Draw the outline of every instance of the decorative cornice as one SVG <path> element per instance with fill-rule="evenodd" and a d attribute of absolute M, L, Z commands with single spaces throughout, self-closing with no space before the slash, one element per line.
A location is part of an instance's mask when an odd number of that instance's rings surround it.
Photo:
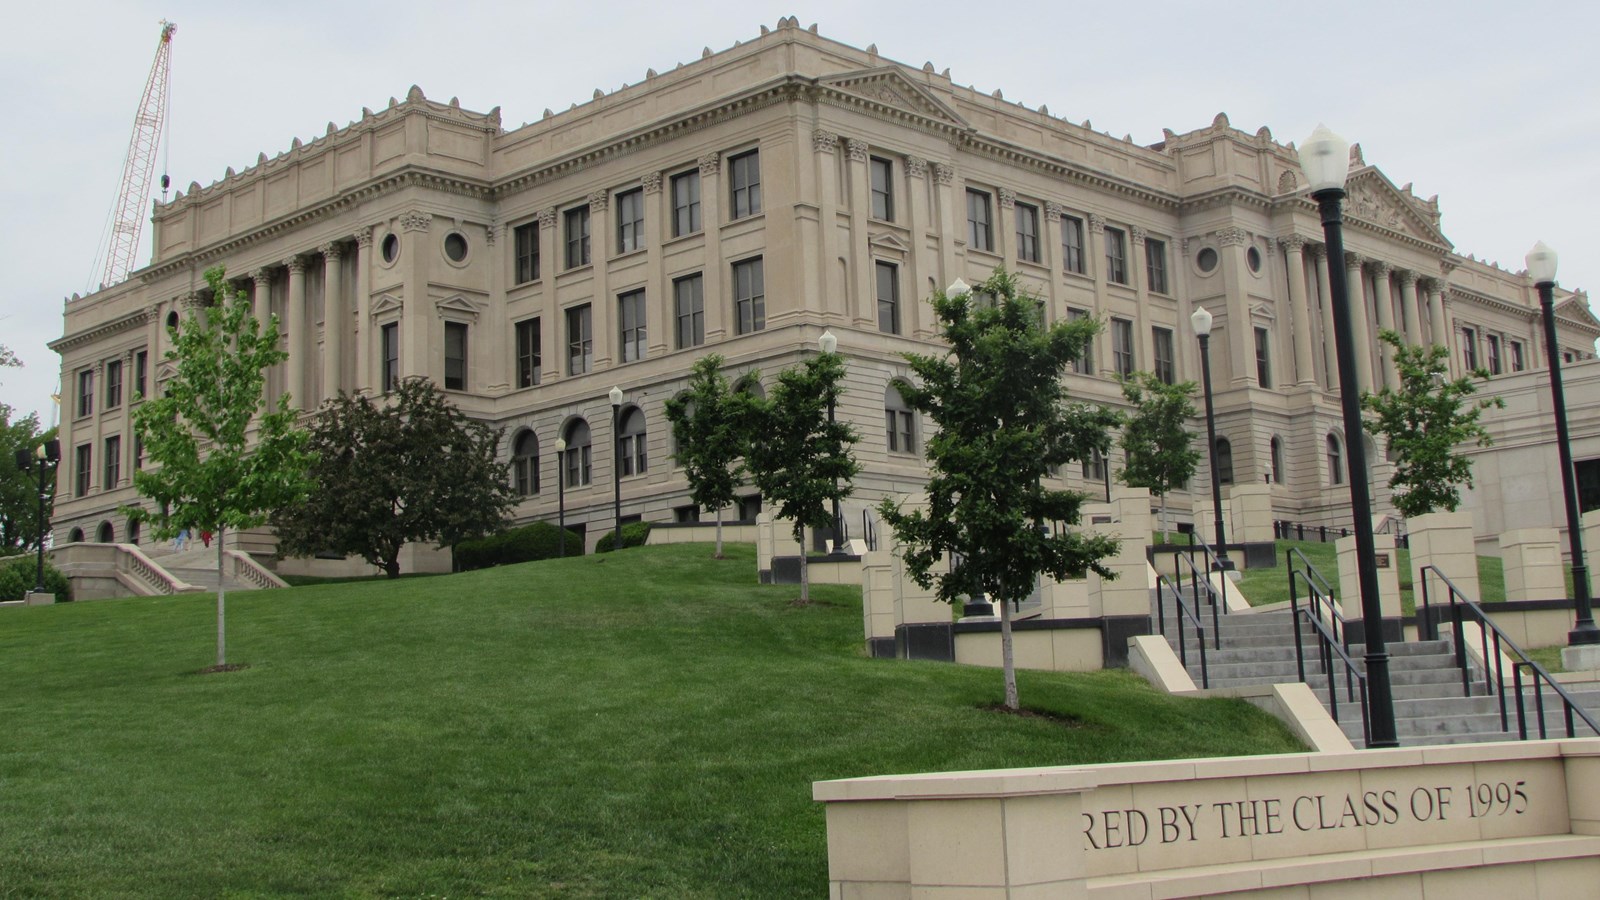
<path fill-rule="evenodd" d="M 846 140 L 846 146 L 848 157 L 851 162 L 858 162 L 863 163 L 867 161 L 868 157 L 868 144 L 864 141 L 852 138 Z"/>
<path fill-rule="evenodd" d="M 834 153 L 837 147 L 839 136 L 832 132 L 821 129 L 815 129 L 812 134 L 812 148 L 814 152 L 829 154 Z"/>
<path fill-rule="evenodd" d="M 1249 236 L 1247 231 L 1240 227 L 1226 227 L 1216 232 L 1219 245 L 1223 247 L 1242 246 L 1249 242 Z"/>
<path fill-rule="evenodd" d="M 156 318 L 157 312 L 153 308 L 136 311 L 120 318 L 71 335 L 66 335 L 46 344 L 50 349 L 60 354 L 87 344 L 91 344 L 111 335 L 138 327 Z"/>
<path fill-rule="evenodd" d="M 401 215 L 398 221 L 403 232 L 427 232 L 431 226 L 432 214 L 414 210 Z"/>
<path fill-rule="evenodd" d="M 700 173 L 703 178 L 707 178 L 715 176 L 720 173 L 720 154 L 713 152 L 699 157 L 698 164 Z"/>
<path fill-rule="evenodd" d="M 907 176 L 918 178 L 926 177 L 927 163 L 923 158 L 912 155 L 905 158 Z"/>

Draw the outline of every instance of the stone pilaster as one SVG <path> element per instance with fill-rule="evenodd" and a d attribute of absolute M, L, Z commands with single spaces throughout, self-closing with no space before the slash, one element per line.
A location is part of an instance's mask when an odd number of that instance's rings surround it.
<path fill-rule="evenodd" d="M 308 405 L 306 390 L 306 362 L 310 347 L 304 276 L 306 260 L 299 256 L 292 256 L 284 260 L 283 264 L 289 273 L 286 316 L 287 322 L 286 348 L 287 354 L 285 392 L 289 395 L 291 404 L 303 409 L 312 408 L 315 403 Z"/>
<path fill-rule="evenodd" d="M 1305 240 L 1298 235 L 1289 235 L 1281 240 L 1285 252 L 1288 281 L 1289 304 L 1291 312 L 1289 326 L 1292 330 L 1296 369 L 1296 384 L 1313 387 L 1316 383 L 1312 347 L 1313 321 L 1308 299 L 1303 251 Z"/>
<path fill-rule="evenodd" d="M 343 247 L 335 242 L 330 242 L 318 248 L 324 259 L 324 322 L 322 400 L 330 400 L 336 397 L 343 386 L 343 348 L 348 320 L 343 288 Z"/>

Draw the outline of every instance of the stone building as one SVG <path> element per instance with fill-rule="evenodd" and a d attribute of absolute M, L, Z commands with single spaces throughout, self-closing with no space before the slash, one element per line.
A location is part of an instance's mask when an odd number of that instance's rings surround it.
<path fill-rule="evenodd" d="M 1211 310 L 1223 481 L 1270 483 L 1277 518 L 1336 525 L 1349 521 L 1327 284 L 1329 264 L 1345 266 L 1360 300 L 1355 315 L 1362 384 L 1393 379 L 1376 329 L 1451 346 L 1453 365 L 1512 372 L 1542 365 L 1536 298 L 1525 275 L 1457 254 L 1441 230 L 1438 200 L 1418 198 L 1352 150 L 1346 259 L 1326 259 L 1317 212 L 1300 182 L 1296 152 L 1264 128 L 1249 134 L 1219 115 L 1208 126 L 1143 146 L 952 83 L 948 70 L 907 66 L 819 36 L 790 17 L 753 39 L 520 126 L 424 97 L 421 89 L 289 149 L 155 207 L 153 261 L 124 283 L 66 300 L 62 358 L 64 453 L 54 539 L 138 541 L 116 507 L 136 500 L 129 475 L 141 463 L 129 407 L 168 378 L 166 333 L 217 265 L 283 324 L 290 356 L 269 385 L 308 410 L 341 390 L 380 393 L 398 377 L 432 377 L 468 414 L 501 427 L 523 520 L 555 517 L 558 470 L 565 474 L 568 520 L 600 533 L 612 525 L 612 478 L 621 477 L 623 516 L 665 521 L 692 514 L 662 408 L 700 354 L 720 352 L 734 375 L 759 370 L 764 380 L 814 351 L 825 328 L 837 335 L 851 373 L 841 413 L 861 431 L 856 506 L 922 485 L 924 424 L 905 412 L 894 383 L 909 374 L 901 353 L 928 350 L 937 333 L 926 296 L 959 277 L 974 283 L 1004 265 L 1041 296 L 1048 320 L 1093 315 L 1105 324 L 1089 358 L 1069 377 L 1076 398 L 1120 404 L 1117 375 L 1141 368 L 1179 379 L 1198 378 L 1197 345 L 1187 322 L 1196 305 Z M 1562 352 L 1587 359 L 1600 332 L 1584 295 L 1559 295 Z M 1097 461 L 1061 474 L 1067 485 L 1096 489 L 1102 472 Z M 616 385 L 626 397 L 615 436 L 607 392 Z"/>

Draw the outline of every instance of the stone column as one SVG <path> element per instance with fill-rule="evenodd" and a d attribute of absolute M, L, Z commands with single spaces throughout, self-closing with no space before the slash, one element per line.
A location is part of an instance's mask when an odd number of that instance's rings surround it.
<path fill-rule="evenodd" d="M 356 268 L 356 300 L 357 316 L 355 336 L 356 348 L 356 374 L 352 390 L 365 394 L 372 394 L 379 377 L 373 372 L 372 361 L 376 353 L 376 335 L 371 320 L 370 275 L 371 249 L 373 241 L 373 231 L 371 227 L 364 227 L 357 230 L 353 236 L 355 243 L 354 264 Z"/>
<path fill-rule="evenodd" d="M 1449 348 L 1450 329 L 1446 320 L 1443 298 L 1445 285 L 1442 279 L 1432 279 L 1427 288 L 1431 338 L 1433 344 Z"/>
<path fill-rule="evenodd" d="M 287 321 L 287 339 L 286 348 L 288 353 L 285 391 L 290 397 L 291 405 L 303 409 L 314 408 L 315 403 L 308 404 L 305 392 L 306 378 L 306 364 L 309 347 L 304 275 L 305 261 L 303 257 L 291 256 L 283 262 L 289 273 L 288 291 L 286 315 Z"/>
<path fill-rule="evenodd" d="M 1416 346 L 1422 344 L 1421 321 L 1421 310 L 1418 304 L 1416 286 L 1418 276 L 1416 272 L 1409 270 L 1401 270 L 1397 273 L 1400 284 L 1402 307 L 1406 315 L 1405 334 L 1407 345 Z"/>
<path fill-rule="evenodd" d="M 1463 511 L 1430 513 L 1408 519 L 1410 555 L 1414 593 L 1418 607 L 1422 606 L 1423 590 L 1422 568 L 1433 566 L 1453 583 L 1466 597 L 1476 602 L 1482 601 L 1477 564 L 1476 548 L 1472 513 Z M 1429 575 L 1428 583 L 1429 605 L 1449 605 L 1448 590 L 1440 580 Z"/>
<path fill-rule="evenodd" d="M 1365 284 L 1361 256 L 1346 251 L 1347 291 L 1352 323 L 1352 342 L 1357 365 L 1357 384 L 1349 387 L 1356 390 L 1374 390 L 1378 386 L 1374 380 L 1372 354 L 1375 337 L 1371 325 L 1370 307 L 1365 297 Z"/>
<path fill-rule="evenodd" d="M 1139 370 L 1152 371 L 1154 367 L 1153 341 L 1148 313 L 1149 304 L 1148 264 L 1146 239 L 1147 234 L 1144 228 L 1134 225 L 1129 228 L 1130 249 L 1127 262 L 1129 267 L 1130 283 L 1136 291 L 1136 303 L 1133 328 L 1136 351 L 1135 368 Z"/>
<path fill-rule="evenodd" d="M 713 343 L 733 334 L 737 327 L 732 308 L 732 278 L 730 261 L 722 257 L 720 246 L 720 228 L 728 200 L 721 189 L 720 168 L 720 154 L 711 153 L 700 157 L 698 161 L 701 183 L 702 216 L 705 238 L 707 272 L 704 281 L 703 300 L 707 343 Z M 825 227 L 834 224 L 825 222 Z"/>
<path fill-rule="evenodd" d="M 1390 264 L 1380 261 L 1373 261 L 1370 267 L 1373 289 L 1373 302 L 1376 308 L 1377 329 L 1371 333 L 1372 347 L 1377 356 L 1378 366 L 1375 376 L 1374 389 L 1390 386 L 1393 379 L 1393 350 L 1378 338 L 1382 331 L 1395 331 L 1393 296 L 1389 275 L 1392 270 Z"/>
<path fill-rule="evenodd" d="M 836 156 L 839 136 L 833 132 L 817 129 L 812 132 L 812 147 L 818 176 L 817 183 L 820 242 L 820 256 L 809 260 L 821 289 L 817 309 L 827 317 L 847 314 L 849 309 L 847 296 L 850 286 L 840 278 L 835 261 L 845 252 L 839 245 L 837 222 L 839 190 Z M 803 253 L 806 248 L 797 248 Z"/>
<path fill-rule="evenodd" d="M 906 291 L 902 305 L 902 319 L 906 334 L 926 338 L 936 333 L 936 323 L 923 313 L 929 277 L 937 274 L 939 269 L 937 257 L 929 253 L 925 241 L 913 240 L 907 259 Z M 920 157 L 907 156 L 905 162 L 906 179 L 902 183 L 906 186 L 903 225 L 914 235 L 923 233 L 933 224 L 928 205 L 928 192 L 926 188 L 927 162 Z"/>
<path fill-rule="evenodd" d="M 1255 375 L 1254 335 L 1244 279 L 1248 268 L 1245 258 L 1250 240 L 1248 233 L 1240 227 L 1229 227 L 1218 231 L 1219 244 L 1222 248 L 1222 268 L 1226 293 L 1226 344 L 1212 343 L 1213 363 L 1221 353 L 1228 356 L 1229 383 L 1234 386 L 1244 386 L 1254 383 Z"/>
<path fill-rule="evenodd" d="M 846 165 L 850 228 L 850 239 L 846 255 L 849 260 L 850 283 L 846 285 L 846 307 L 850 318 L 859 329 L 876 330 L 877 322 L 874 267 L 868 245 L 868 215 L 871 200 L 868 167 L 868 144 L 862 140 L 850 138 L 845 141 L 847 153 Z"/>
<path fill-rule="evenodd" d="M 652 172 L 643 175 L 642 184 L 644 193 L 645 223 L 644 245 L 648 256 L 647 268 L 649 285 L 658 285 L 657 289 L 647 292 L 646 303 L 649 310 L 647 333 L 649 356 L 660 356 L 675 347 L 676 324 L 673 286 L 665 276 L 663 255 L 660 249 L 669 231 L 665 224 L 673 213 L 669 205 L 662 202 L 666 194 L 662 191 L 663 177 L 662 172 Z"/>
<path fill-rule="evenodd" d="M 997 205 L 994 222 L 992 222 L 995 252 L 1001 256 L 1007 272 L 1015 272 L 1017 268 L 1017 253 L 1015 233 L 1015 191 L 1005 188 L 997 188 Z"/>
<path fill-rule="evenodd" d="M 470 370 L 475 373 L 474 382 L 493 396 L 510 391 L 514 373 L 515 330 L 510 321 L 507 304 L 491 302 L 473 332 L 468 350 Z M 491 261 L 488 276 L 489 298 L 505 298 L 508 272 L 506 260 L 497 248 L 500 237 L 505 233 L 505 225 L 491 221 L 485 225 L 485 245 Z M 659 278 L 649 283 L 659 284 Z"/>
<path fill-rule="evenodd" d="M 252 313 L 254 318 L 263 325 L 271 320 L 272 312 L 270 303 L 272 274 L 270 268 L 262 267 L 251 272 L 252 283 Z M 276 405 L 277 393 L 274 383 L 277 377 L 281 377 L 281 366 L 275 366 L 265 374 L 264 396 L 269 410 Z"/>
<path fill-rule="evenodd" d="M 334 241 L 319 247 L 324 259 L 324 324 L 322 401 L 336 398 L 343 385 L 343 341 L 348 318 L 343 293 L 342 246 Z"/>
<path fill-rule="evenodd" d="M 1504 532 L 1498 537 L 1504 568 L 1505 596 L 1506 602 L 1519 602 L 1548 600 L 1567 597 L 1558 529 L 1549 527 L 1538 527 Z"/>
<path fill-rule="evenodd" d="M 1296 359 L 1296 380 L 1299 385 L 1313 386 L 1317 383 L 1312 353 L 1312 327 L 1311 313 L 1307 298 L 1304 260 L 1302 252 L 1305 242 L 1299 235 L 1290 235 L 1280 240 L 1286 252 L 1289 304 L 1291 311 L 1290 327 L 1292 331 L 1294 352 Z"/>
<path fill-rule="evenodd" d="M 559 269 L 560 259 L 558 255 L 560 246 L 557 231 L 558 212 L 554 207 L 548 207 L 537 212 L 540 259 L 538 280 L 542 290 L 541 341 L 541 359 L 550 361 L 543 364 L 541 380 L 567 378 L 566 325 L 564 313 L 559 304 L 555 288 L 555 274 Z M 565 477 L 559 470 L 556 477 Z M 709 271 L 706 280 L 711 281 Z"/>
<path fill-rule="evenodd" d="M 428 287 L 433 268 L 429 243 L 432 213 L 412 209 L 398 218 L 402 236 L 400 267 L 404 273 L 403 308 L 399 335 L 401 350 L 398 370 L 401 377 L 426 377 L 438 384 L 443 382 L 442 324 L 430 298 Z"/>
<path fill-rule="evenodd" d="M 1040 237 L 1041 245 L 1048 253 L 1058 258 L 1064 256 L 1062 225 L 1063 206 L 1053 201 L 1045 201 L 1043 211 L 1044 219 Z M 1047 305 L 1045 318 L 1046 324 L 1053 324 L 1064 317 L 1061 279 L 1057 274 L 1058 270 L 1065 270 L 1065 262 L 1063 258 L 1058 265 L 1052 265 L 1045 296 Z M 1044 259 L 1052 259 L 1047 254 Z"/>
<path fill-rule="evenodd" d="M 593 295 L 591 313 L 594 341 L 593 346 L 594 370 L 600 370 L 621 359 L 617 326 L 617 300 L 611 290 L 607 277 L 607 257 L 610 251 L 611 230 L 609 224 L 607 190 L 591 192 L 588 198 L 590 217 L 590 254 Z"/>
<path fill-rule="evenodd" d="M 1087 218 L 1088 231 L 1085 252 L 1095 282 L 1093 307 L 1091 311 L 1101 322 L 1101 330 L 1093 339 L 1093 361 L 1100 366 L 1100 376 L 1111 378 L 1115 376 L 1115 368 L 1111 350 L 1110 325 L 1106 300 L 1107 271 L 1105 251 L 1105 217 L 1096 213 L 1090 213 Z"/>
<path fill-rule="evenodd" d="M 1326 245 L 1314 244 L 1309 248 L 1315 264 L 1318 292 L 1321 308 L 1321 339 L 1317 344 L 1321 351 L 1319 357 L 1324 376 L 1323 383 L 1328 391 L 1336 391 L 1339 387 L 1335 347 L 1329 272 Z"/>

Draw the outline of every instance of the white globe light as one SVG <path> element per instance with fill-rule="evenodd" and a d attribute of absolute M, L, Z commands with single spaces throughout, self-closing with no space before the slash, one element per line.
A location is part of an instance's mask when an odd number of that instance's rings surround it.
<path fill-rule="evenodd" d="M 1313 192 L 1331 189 L 1342 189 L 1348 176 L 1350 143 L 1328 129 L 1325 125 L 1320 124 L 1299 148 L 1301 168 Z"/>
<path fill-rule="evenodd" d="M 1554 283 L 1557 269 L 1558 254 L 1541 240 L 1529 251 L 1525 258 L 1529 277 L 1536 284 L 1547 283 Z"/>
<path fill-rule="evenodd" d="M 1203 307 L 1197 307 L 1191 317 L 1191 323 L 1195 334 L 1202 337 L 1209 336 L 1213 322 L 1213 315 Z"/>

